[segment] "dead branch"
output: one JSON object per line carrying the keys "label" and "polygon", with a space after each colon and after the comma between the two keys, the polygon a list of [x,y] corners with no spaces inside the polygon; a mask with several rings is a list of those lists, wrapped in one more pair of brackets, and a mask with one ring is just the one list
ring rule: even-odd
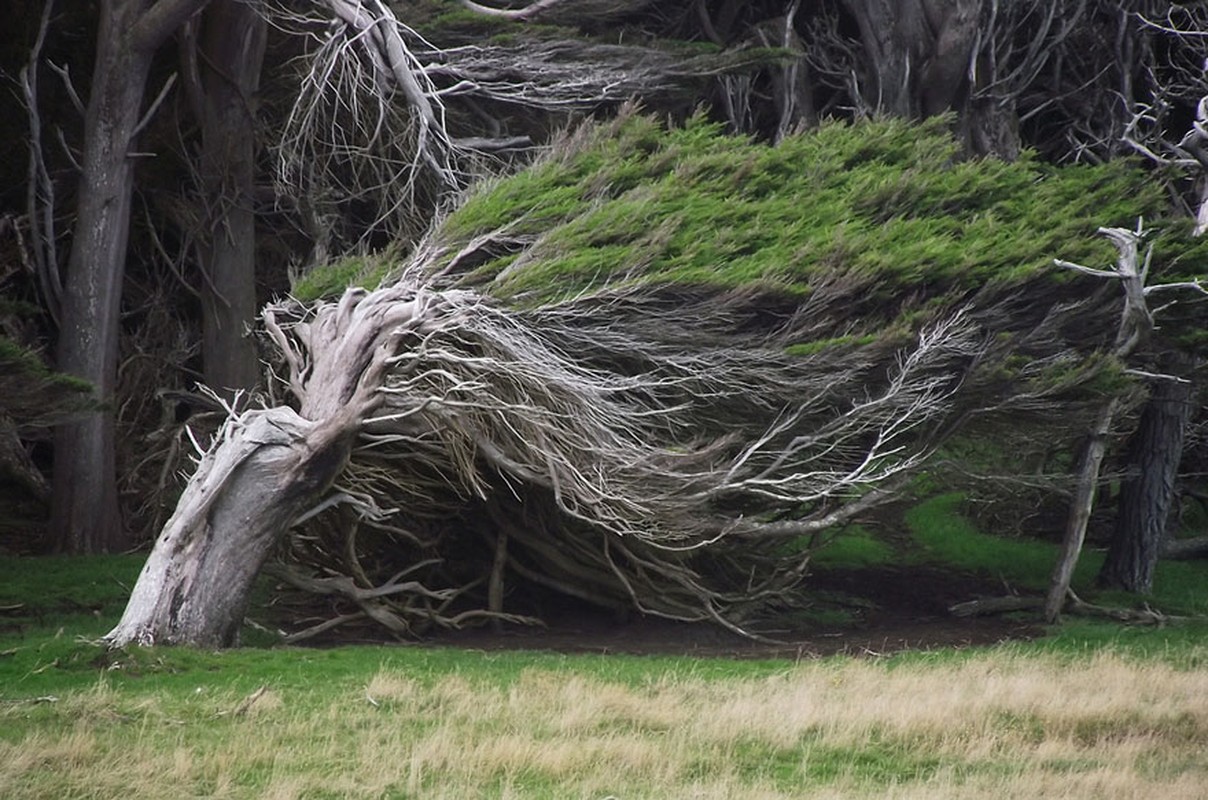
{"label": "dead branch", "polygon": [[[1113,269],[1094,269],[1060,260],[1054,261],[1057,266],[1095,277],[1121,281],[1125,301],[1111,355],[1124,364],[1152,332],[1154,324],[1153,316],[1146,301],[1147,295],[1162,288],[1191,288],[1204,291],[1199,282],[1146,286],[1153,250],[1151,244],[1142,259],[1138,249],[1145,236],[1143,221],[1139,219],[1135,231],[1119,228],[1100,228],[1098,232],[1113,242],[1119,255]],[[1079,479],[1071,504],[1062,549],[1054,569],[1045,607],[1046,620],[1053,623],[1059,618],[1082,547],[1099,480],[1100,467],[1106,451],[1107,441],[1120,401],[1118,396],[1109,399],[1102,408],[1084,446],[1079,465]]]}
{"label": "dead branch", "polygon": [[458,0],[463,7],[480,15],[518,21],[527,21],[539,18],[544,22],[556,24],[580,24],[585,20],[598,22],[637,11],[653,4],[653,0],[536,0],[520,8],[500,8],[467,0]]}
{"label": "dead branch", "polygon": [[[1169,615],[1148,607],[1136,609],[1103,606],[1085,602],[1070,590],[1062,609],[1062,613],[1088,617],[1105,618],[1127,623],[1162,626],[1169,623],[1190,621],[1197,617]],[[983,616],[1024,611],[1040,610],[1046,608],[1046,599],[1041,597],[1017,596],[1012,595],[995,598],[986,598],[963,602],[949,607],[949,613],[959,617]]]}
{"label": "dead branch", "polygon": [[[38,98],[38,70],[40,66],[41,54],[54,6],[53,0],[47,0],[27,64],[20,70],[19,81],[30,127],[26,213],[30,230],[34,269],[43,301],[53,320],[58,324],[62,289],[55,223],[55,199],[54,184],[49,175],[42,148],[42,134]],[[72,91],[75,102],[79,102]]]}
{"label": "dead branch", "polygon": [[[303,59],[301,81],[276,146],[278,194],[295,199],[304,216],[326,198],[365,201],[377,214],[364,233],[384,230],[402,239],[413,237],[420,225],[414,217],[419,198],[457,191],[464,181],[459,160],[464,151],[453,141],[447,127],[443,101],[414,50],[415,43],[428,49],[417,35],[397,19],[389,5],[378,1],[323,0],[324,15],[273,9],[268,21],[314,43],[314,49]],[[314,236],[317,253],[325,250],[329,224],[307,224]],[[320,215],[310,214],[308,222],[317,223]]]}
{"label": "dead branch", "polygon": [[522,8],[516,9],[503,9],[486,6],[469,0],[459,0],[460,4],[467,9],[479,14],[514,20],[527,20],[550,8],[565,2],[565,0],[537,0]]}
{"label": "dead branch", "polygon": [[1161,558],[1173,560],[1195,559],[1208,557],[1208,536],[1200,536],[1186,539],[1170,539],[1163,543],[1161,550]]}

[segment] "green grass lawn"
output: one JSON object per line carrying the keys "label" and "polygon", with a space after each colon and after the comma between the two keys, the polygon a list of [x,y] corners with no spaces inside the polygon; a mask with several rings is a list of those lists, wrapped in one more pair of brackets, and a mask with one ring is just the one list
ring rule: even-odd
{"label": "green grass lawn", "polygon": [[[972,571],[981,571],[998,577],[1011,587],[1040,592],[1046,588],[1058,554],[1058,547],[1052,543],[1036,539],[999,537],[982,532],[959,513],[963,495],[952,493],[930,498],[912,508],[905,514],[905,521],[918,548],[910,556],[910,560],[919,563],[932,562]],[[1137,597],[1121,592],[1095,591],[1094,580],[1104,561],[1103,552],[1085,548],[1081,556],[1071,585],[1082,597],[1103,603],[1132,606],[1147,602],[1165,613],[1184,615],[1208,615],[1208,571],[1202,561],[1161,561],[1155,570],[1154,589],[1150,595]]]}
{"label": "green grass lawn", "polygon": [[[1038,641],[860,659],[841,657],[803,661],[477,651],[421,645],[350,646],[319,649],[261,646],[217,652],[165,647],[108,654],[93,642],[115,622],[140,566],[139,557],[0,559],[0,798],[227,797],[231,798],[590,797],[1141,797],[1202,797],[1208,778],[1208,626],[1195,622],[1156,630],[1074,619]],[[971,570],[1000,568],[1005,579],[1027,588],[1051,567],[1052,545],[985,537],[957,514],[958,499],[947,496],[924,502],[909,514],[912,559]],[[1187,614],[1203,608],[1204,565],[1189,562],[1160,572],[1153,602]],[[862,528],[828,557],[827,569],[866,568],[904,555]]]}

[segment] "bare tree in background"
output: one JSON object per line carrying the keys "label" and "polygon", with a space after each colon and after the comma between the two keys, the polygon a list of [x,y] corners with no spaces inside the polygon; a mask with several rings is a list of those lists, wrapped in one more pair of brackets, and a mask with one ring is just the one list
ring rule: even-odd
{"label": "bare tree in background", "polygon": [[[1111,354],[1124,366],[1153,333],[1154,318],[1147,299],[1157,293],[1188,290],[1208,295],[1208,289],[1200,280],[1149,284],[1149,271],[1153,253],[1151,244],[1142,254],[1145,232],[1140,221],[1135,229],[1101,228],[1099,233],[1111,240],[1119,254],[1114,268],[1103,270],[1058,260],[1057,266],[1097,278],[1119,282],[1124,294],[1120,323]],[[1101,409],[1079,457],[1078,483],[1073,496],[1062,548],[1052,576],[1045,606],[1045,617],[1051,623],[1058,619],[1070,593],[1070,584],[1083,544],[1099,481],[1099,475],[1113,421],[1120,409],[1123,397],[1116,395],[1110,397]],[[1129,569],[1132,577],[1144,580],[1151,577],[1170,498],[1170,478],[1159,472],[1155,485],[1141,484],[1141,491],[1159,495],[1155,499],[1164,503],[1162,516],[1149,522],[1157,531],[1145,528],[1132,533],[1138,544],[1127,547],[1133,552],[1116,554],[1123,558],[1136,557]],[[1164,451],[1157,455],[1158,460],[1168,460],[1181,452],[1181,441],[1171,442],[1169,433],[1164,431],[1156,445]],[[1149,376],[1162,380],[1178,381],[1174,376]],[[1176,443],[1179,447],[1174,452],[1163,447]],[[1156,413],[1170,414],[1165,408]]]}

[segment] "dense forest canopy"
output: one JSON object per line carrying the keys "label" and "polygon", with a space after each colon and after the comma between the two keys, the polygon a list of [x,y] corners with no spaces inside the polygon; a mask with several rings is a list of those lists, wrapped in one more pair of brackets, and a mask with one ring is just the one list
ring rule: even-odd
{"label": "dense forest canopy", "polygon": [[[500,574],[611,605],[743,626],[799,581],[825,529],[879,500],[938,450],[969,475],[989,466],[976,438],[993,430],[1015,459],[994,469],[1041,464],[1049,503],[1100,467],[1075,469],[1080,443],[1105,415],[1123,476],[1144,437],[1168,431],[1156,483],[1122,502],[1115,542],[1133,542],[1138,525],[1159,539],[1177,490],[1202,485],[1203,300],[1194,300],[1203,267],[1206,22],[1203,3],[796,0],[561,0],[482,4],[449,0],[117,0],[96,4],[22,2],[0,44],[0,66],[9,86],[0,131],[27,154],[3,162],[0,344],[24,365],[38,361],[73,377],[59,381],[28,369],[4,374],[7,398],[44,397],[36,416],[27,400],[0,400],[0,462],[22,510],[13,548],[95,552],[145,543],[188,506],[189,438],[214,434],[254,464],[249,396],[302,417],[256,417],[291,433],[281,450],[324,430],[326,461],[256,466],[298,479],[278,496],[232,498],[261,505],[270,544],[303,517],[281,552],[294,585],[351,603],[357,614],[396,630],[500,616]],[[1137,312],[1135,346],[1121,348],[1121,285],[1149,297],[1144,281],[1184,287]],[[1128,234],[1096,235],[1097,228],[1135,232],[1141,285],[1102,275],[1125,266]],[[1143,589],[1145,572],[1122,550],[1112,581]],[[788,463],[791,489],[761,481]],[[607,454],[607,413],[625,446]],[[583,470],[575,449],[614,467]],[[92,402],[78,401],[79,379],[95,388]],[[399,377],[412,352],[416,384]],[[549,449],[531,437],[566,438]],[[382,420],[379,405],[406,407]]]}

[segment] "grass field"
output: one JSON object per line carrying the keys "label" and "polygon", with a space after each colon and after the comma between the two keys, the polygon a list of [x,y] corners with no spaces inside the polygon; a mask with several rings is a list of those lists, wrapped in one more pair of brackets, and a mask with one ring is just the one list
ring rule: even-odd
{"label": "grass field", "polygon": [[[220,653],[156,648],[109,655],[91,642],[115,621],[140,563],[136,557],[85,559],[0,559],[0,798],[224,797],[229,798],[759,798],[826,797],[1028,798],[1203,798],[1208,790],[1208,626],[1194,623],[1153,630],[1075,620],[1034,642],[868,658],[838,657],[800,662],[455,650],[428,646],[364,646],[312,649],[260,646]],[[982,569],[979,558],[1003,559],[1002,540],[981,542],[942,499],[913,513],[920,557]],[[1159,579],[1157,602],[1181,603],[1185,613],[1202,604],[1208,569],[1184,563],[1185,573]],[[890,553],[863,540],[852,548],[852,562],[864,566]],[[1012,580],[1026,586],[1028,556],[1006,553]]]}

